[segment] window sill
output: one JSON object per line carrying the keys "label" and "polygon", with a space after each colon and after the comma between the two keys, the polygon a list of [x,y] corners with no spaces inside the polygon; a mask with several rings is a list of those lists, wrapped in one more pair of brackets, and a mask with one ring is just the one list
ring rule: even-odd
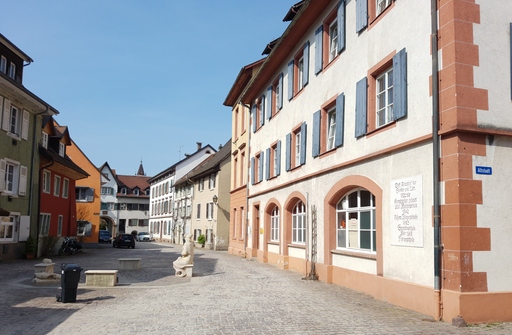
{"label": "window sill", "polygon": [[321,153],[318,157],[321,158],[323,158],[331,155],[335,153],[336,152],[336,148],[331,148],[333,149],[330,149]]}
{"label": "window sill", "polygon": [[272,245],[280,246],[279,245],[279,241],[267,241],[267,244]]}
{"label": "window sill", "polygon": [[301,249],[306,249],[306,245],[304,244],[295,244],[291,243],[293,244],[288,244],[288,247],[291,247]]}
{"label": "window sill", "polygon": [[374,129],[368,132],[366,135],[367,138],[377,135],[392,128],[396,127],[396,121],[392,121],[384,125]]}
{"label": "window sill", "polygon": [[362,252],[347,250],[342,250],[334,249],[336,250],[331,250],[331,253],[334,254],[347,256],[361,258],[376,260],[376,254],[371,254]]}

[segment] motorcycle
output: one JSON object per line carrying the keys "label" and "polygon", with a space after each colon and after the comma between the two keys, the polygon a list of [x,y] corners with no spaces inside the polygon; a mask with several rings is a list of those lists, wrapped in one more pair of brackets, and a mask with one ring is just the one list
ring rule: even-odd
{"label": "motorcycle", "polygon": [[65,253],[72,255],[82,248],[82,244],[77,240],[72,238],[65,237],[63,242],[61,246],[58,251],[59,256]]}

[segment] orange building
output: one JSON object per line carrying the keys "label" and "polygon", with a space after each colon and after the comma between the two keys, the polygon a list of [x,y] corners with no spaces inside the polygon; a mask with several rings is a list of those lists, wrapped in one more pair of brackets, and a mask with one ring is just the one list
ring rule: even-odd
{"label": "orange building", "polygon": [[76,144],[73,140],[67,150],[67,154],[78,166],[89,174],[87,178],[76,181],[75,193],[76,197],[76,209],[77,231],[77,235],[82,237],[82,243],[97,243],[98,239],[98,234],[100,223],[100,213],[101,201],[100,197],[101,179],[100,171],[96,167]]}

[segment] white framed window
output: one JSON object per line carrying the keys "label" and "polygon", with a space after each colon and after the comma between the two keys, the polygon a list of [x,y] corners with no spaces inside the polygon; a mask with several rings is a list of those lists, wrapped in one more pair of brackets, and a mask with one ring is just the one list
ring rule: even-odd
{"label": "white framed window", "polygon": [[391,68],[380,75],[376,79],[376,127],[379,127],[385,125],[393,120],[393,69]]}
{"label": "white framed window", "polygon": [[298,87],[298,91],[300,91],[304,86],[304,58],[303,56],[299,58],[297,63],[298,79],[297,77],[298,83],[297,81]]}
{"label": "white framed window", "polygon": [[134,195],[138,196],[139,194],[139,189],[137,188],[135,189],[134,190]]}
{"label": "white framed window", "polygon": [[49,233],[50,226],[51,214],[45,213],[41,213],[39,217],[39,221],[40,229],[39,234],[42,235],[48,235]]}
{"label": "white framed window", "polygon": [[392,0],[376,0],[376,14],[377,16],[383,12],[387,7],[391,5]]}
{"label": "white framed window", "polygon": [[66,156],[65,155],[65,144],[61,142],[59,142],[59,155],[62,157]]}
{"label": "white framed window", "polygon": [[69,179],[65,178],[63,180],[62,193],[62,197],[67,199],[68,198],[69,190]]}
{"label": "white framed window", "polygon": [[280,165],[279,156],[280,155],[279,152],[278,145],[276,145],[271,148],[272,152],[273,164],[273,171],[272,176],[274,177],[279,175],[279,163]]}
{"label": "white framed window", "polygon": [[19,137],[21,132],[21,115],[20,111],[17,107],[11,106],[11,110],[9,126],[9,131],[10,133]]}
{"label": "white framed window", "polygon": [[199,220],[201,216],[200,214],[201,210],[201,205],[199,202],[196,207],[196,219]]}
{"label": "white framed window", "polygon": [[301,161],[301,135],[302,135],[300,131],[299,131],[295,133],[295,166],[299,166]]}
{"label": "white framed window", "polygon": [[278,112],[281,108],[282,102],[282,76],[277,80],[275,84],[274,93],[274,102],[273,100],[274,108],[274,114]]}
{"label": "white framed window", "polygon": [[213,211],[214,203],[212,202],[210,202],[206,204],[206,219],[211,220],[213,219]]}
{"label": "white framed window", "polygon": [[94,198],[94,190],[93,188],[83,187],[77,187],[75,188],[76,200],[78,202],[93,202]]}
{"label": "white framed window", "polygon": [[0,71],[4,73],[6,73],[7,69],[7,61],[6,57],[2,56],[0,58]]}
{"label": "white framed window", "polygon": [[127,204],[125,203],[120,203],[120,210],[127,210]]}
{"label": "white framed window", "polygon": [[1,217],[0,220],[0,241],[13,241],[14,239],[14,227],[16,223],[18,216],[12,215],[8,217]]}
{"label": "white framed window", "polygon": [[62,234],[63,221],[63,217],[64,216],[60,215],[58,217],[57,235],[57,236],[61,236]]}
{"label": "white framed window", "polygon": [[47,133],[43,132],[42,131],[41,141],[41,145],[46,149],[48,149],[48,139],[49,137]]}
{"label": "white framed window", "polygon": [[59,196],[60,196],[61,178],[60,176],[55,175],[54,178],[54,191],[53,195],[58,197]]}
{"label": "white framed window", "polygon": [[211,190],[215,188],[216,176],[216,174],[212,174],[211,176],[210,174],[209,181],[209,189]]}
{"label": "white framed window", "polygon": [[297,244],[305,244],[305,238],[306,232],[305,219],[306,215],[305,206],[303,202],[299,201],[294,207],[292,211],[292,243]]}
{"label": "white framed window", "polygon": [[9,74],[8,74],[10,78],[15,79],[16,71],[16,65],[14,63],[10,62],[9,70]]}
{"label": "white framed window", "polygon": [[26,195],[27,179],[27,167],[19,164],[19,162],[6,158],[0,161],[0,192],[10,195]]}
{"label": "white framed window", "polygon": [[44,170],[43,173],[43,192],[49,194],[51,189],[51,172],[47,170]]}
{"label": "white framed window", "polygon": [[347,194],[340,200],[336,206],[337,249],[354,249],[376,253],[376,234],[375,211],[375,196],[365,189],[359,189]]}
{"label": "white framed window", "polygon": [[101,187],[100,190],[101,195],[112,195],[113,193],[113,188],[109,187]]}
{"label": "white framed window", "polygon": [[121,190],[121,194],[126,195],[127,193],[127,189],[126,188],[122,188]]}
{"label": "white framed window", "polygon": [[328,62],[330,62],[337,56],[338,44],[338,27],[337,20],[334,20],[329,26],[329,57]]}
{"label": "white framed window", "polygon": [[333,149],[335,146],[335,142],[336,122],[336,110],[337,109],[333,108],[327,112],[328,121],[327,119],[328,125],[327,123],[328,128],[327,135],[327,142],[326,140],[327,146],[327,150]]}
{"label": "white framed window", "polygon": [[277,242],[279,241],[280,221],[280,213],[279,209],[276,205],[271,213],[271,233],[270,240],[273,242]]}

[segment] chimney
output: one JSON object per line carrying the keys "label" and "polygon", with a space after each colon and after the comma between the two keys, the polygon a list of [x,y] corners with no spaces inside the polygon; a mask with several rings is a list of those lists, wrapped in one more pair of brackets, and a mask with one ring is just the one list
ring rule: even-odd
{"label": "chimney", "polygon": [[197,146],[197,149],[198,151],[201,150],[202,146],[202,143],[200,142],[196,142]]}

